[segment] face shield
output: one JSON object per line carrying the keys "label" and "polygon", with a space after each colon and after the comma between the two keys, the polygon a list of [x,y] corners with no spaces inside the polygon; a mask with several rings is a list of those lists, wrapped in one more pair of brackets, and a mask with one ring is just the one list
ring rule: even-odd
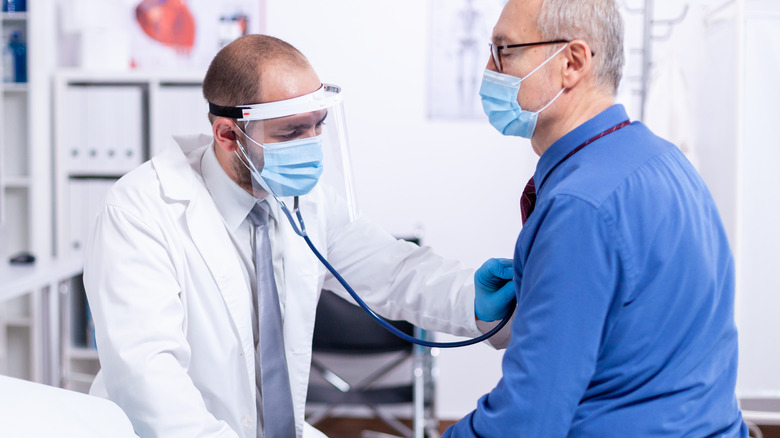
{"label": "face shield", "polygon": [[214,115],[236,119],[237,157],[250,172],[254,196],[260,200],[270,194],[284,207],[283,197],[296,197],[305,195],[316,187],[330,191],[344,200],[350,219],[356,218],[356,207],[341,90],[339,86],[324,84],[313,93],[285,100],[259,104],[226,107],[210,104],[210,112]]}

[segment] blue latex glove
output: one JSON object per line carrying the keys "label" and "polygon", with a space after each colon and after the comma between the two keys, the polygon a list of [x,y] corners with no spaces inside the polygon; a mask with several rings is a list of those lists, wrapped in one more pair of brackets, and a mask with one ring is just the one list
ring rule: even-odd
{"label": "blue latex glove", "polygon": [[515,288],[512,280],[513,276],[512,260],[492,258],[485,262],[475,273],[475,311],[477,318],[483,321],[493,321],[501,319],[509,312],[512,301],[515,297]]}

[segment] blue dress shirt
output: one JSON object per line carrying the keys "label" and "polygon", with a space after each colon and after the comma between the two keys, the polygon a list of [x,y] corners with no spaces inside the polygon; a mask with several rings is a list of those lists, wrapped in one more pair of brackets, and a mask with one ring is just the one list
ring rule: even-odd
{"label": "blue dress shirt", "polygon": [[496,388],[480,399],[476,410],[447,430],[444,437],[709,437],[748,437],[735,394],[737,369],[737,332],[734,321],[734,266],[731,252],[716,206],[700,176],[675,146],[653,134],[638,121],[591,143],[564,162],[557,164],[572,150],[595,135],[629,118],[621,105],[614,105],[559,139],[540,158],[534,176],[537,192],[536,206],[518,237],[514,259],[514,279],[518,303],[510,342],[503,359],[503,376]]}

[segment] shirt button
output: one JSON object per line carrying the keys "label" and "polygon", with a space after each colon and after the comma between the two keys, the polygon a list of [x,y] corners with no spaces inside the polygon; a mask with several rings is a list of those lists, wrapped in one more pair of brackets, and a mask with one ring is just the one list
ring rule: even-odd
{"label": "shirt button", "polygon": [[242,415],[241,421],[242,425],[247,428],[251,427],[252,423],[249,417],[250,416],[245,415],[243,417]]}

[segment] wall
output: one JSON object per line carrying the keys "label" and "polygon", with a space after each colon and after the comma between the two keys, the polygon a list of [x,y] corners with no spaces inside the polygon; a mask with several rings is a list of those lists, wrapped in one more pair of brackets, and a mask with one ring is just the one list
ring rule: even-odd
{"label": "wall", "polygon": [[780,220],[780,175],[776,168],[780,160],[780,141],[777,136],[777,125],[780,115],[777,103],[780,99],[780,88],[777,84],[777,72],[780,67],[780,5],[777,1],[748,0],[745,4],[743,84],[745,97],[738,108],[743,115],[741,141],[738,194],[740,251],[738,260],[740,301],[739,317],[740,329],[740,368],[738,392],[741,396],[780,398],[780,374],[777,367],[780,356],[777,338],[780,328],[777,311],[780,306],[780,277],[776,274],[780,261],[780,230],[777,225]]}
{"label": "wall", "polygon": [[[780,90],[775,79],[780,48],[780,4],[773,0],[691,0],[688,14],[683,22],[675,28],[669,42],[655,44],[656,59],[672,56],[678,60],[686,80],[690,100],[684,108],[674,108],[676,112],[687,111],[691,113],[693,141],[698,168],[717,204],[734,253],[737,278],[735,318],[739,331],[740,352],[737,393],[740,398],[780,398],[780,375],[776,366],[780,356],[775,334],[780,331],[777,312],[780,301],[777,292],[780,286],[776,271],[780,263],[780,234],[776,225],[780,219],[780,177],[775,167],[780,157],[780,143],[775,132],[780,113],[776,103],[780,97]],[[672,17],[682,6],[677,2],[657,0],[657,18]]]}

